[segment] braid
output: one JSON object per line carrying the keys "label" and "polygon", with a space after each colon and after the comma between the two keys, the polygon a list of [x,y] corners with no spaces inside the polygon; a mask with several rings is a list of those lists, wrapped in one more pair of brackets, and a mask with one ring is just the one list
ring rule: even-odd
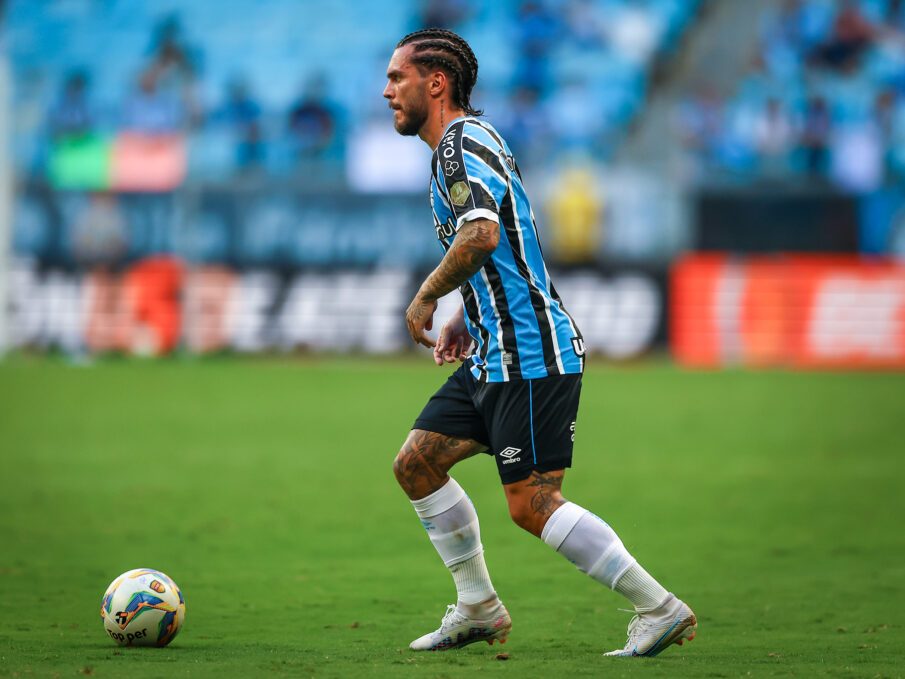
{"label": "braid", "polygon": [[397,49],[408,44],[414,44],[415,55],[410,58],[413,62],[427,66],[436,66],[448,72],[454,79],[453,102],[464,110],[467,115],[481,116],[484,111],[476,110],[470,105],[470,94],[477,80],[478,62],[468,43],[454,32],[439,28],[428,28],[411,33],[402,38],[397,45]]}

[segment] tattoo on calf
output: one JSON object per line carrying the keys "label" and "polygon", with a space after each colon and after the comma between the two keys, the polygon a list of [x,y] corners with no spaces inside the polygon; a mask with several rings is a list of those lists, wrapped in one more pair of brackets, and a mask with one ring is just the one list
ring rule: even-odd
{"label": "tattoo on calf", "polygon": [[534,495],[530,498],[530,506],[534,512],[547,518],[565,503],[560,497],[555,497],[554,494],[560,491],[564,475],[563,471],[542,473],[532,470],[530,481],[526,486],[536,488]]}

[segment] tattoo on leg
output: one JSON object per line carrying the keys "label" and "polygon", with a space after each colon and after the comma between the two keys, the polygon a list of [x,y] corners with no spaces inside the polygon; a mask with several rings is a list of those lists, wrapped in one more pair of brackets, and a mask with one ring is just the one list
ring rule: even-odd
{"label": "tattoo on leg", "polygon": [[415,430],[405,443],[402,454],[397,459],[396,476],[403,489],[412,500],[424,497],[439,489],[448,479],[448,470],[456,463],[479,452],[480,448],[475,442],[467,439],[458,439],[431,432]]}
{"label": "tattoo on leg", "polygon": [[536,489],[530,500],[530,506],[535,513],[544,516],[545,520],[565,503],[559,494],[564,475],[563,471],[542,473],[532,470],[531,481],[526,485]]}

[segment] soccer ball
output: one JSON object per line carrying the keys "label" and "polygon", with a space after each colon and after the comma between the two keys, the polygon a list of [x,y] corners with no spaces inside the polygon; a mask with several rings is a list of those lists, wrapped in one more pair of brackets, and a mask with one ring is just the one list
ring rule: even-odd
{"label": "soccer ball", "polygon": [[185,604],[181,591],[173,580],[162,572],[150,569],[134,569],[122,574],[113,581],[107,589],[102,600],[101,615],[106,632],[120,646],[165,646],[174,638],[182,625],[185,613]]}

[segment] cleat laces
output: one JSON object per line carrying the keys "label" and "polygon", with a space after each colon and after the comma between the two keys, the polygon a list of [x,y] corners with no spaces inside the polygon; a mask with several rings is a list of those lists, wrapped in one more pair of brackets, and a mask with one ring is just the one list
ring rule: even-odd
{"label": "cleat laces", "polygon": [[619,612],[620,611],[634,614],[628,625],[626,648],[637,646],[637,640],[654,626],[649,621],[645,619],[643,615],[634,610],[618,608]]}
{"label": "cleat laces", "polygon": [[466,620],[465,616],[458,612],[457,605],[455,604],[447,605],[447,610],[442,619],[440,628],[437,633],[445,634],[452,628],[460,624]]}

